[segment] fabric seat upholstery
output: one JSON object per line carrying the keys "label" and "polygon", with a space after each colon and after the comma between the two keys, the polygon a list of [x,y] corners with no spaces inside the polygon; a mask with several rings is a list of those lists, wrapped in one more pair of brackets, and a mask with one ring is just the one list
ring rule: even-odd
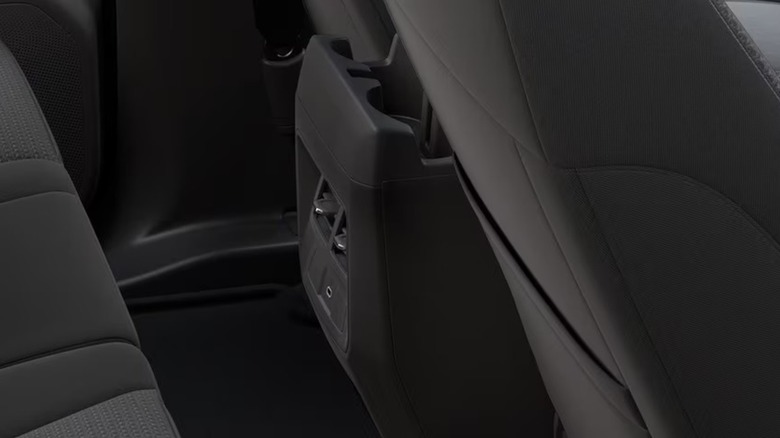
{"label": "fabric seat upholstery", "polygon": [[780,251],[780,77],[726,3],[716,0],[608,0],[577,2],[538,0],[387,0],[389,10],[461,164],[463,179],[502,263],[548,389],[570,437],[771,437],[780,429],[780,352],[776,347],[780,340]]}
{"label": "fabric seat upholstery", "polygon": [[175,428],[161,400],[152,371],[140,350],[134,327],[79,197],[65,169],[47,124],[20,68],[6,47],[0,42],[0,414],[0,437],[144,437],[176,437]]}

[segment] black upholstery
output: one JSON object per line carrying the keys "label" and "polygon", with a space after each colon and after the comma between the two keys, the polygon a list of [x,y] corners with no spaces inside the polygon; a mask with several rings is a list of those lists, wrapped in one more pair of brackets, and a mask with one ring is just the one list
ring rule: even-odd
{"label": "black upholstery", "polygon": [[151,369],[138,347],[138,340],[131,320],[96,237],[69,176],[61,163],[60,156],[47,124],[23,74],[8,50],[0,43],[0,410],[0,437],[12,437],[36,431],[29,436],[63,437],[136,436],[175,436],[175,429],[162,404]]}
{"label": "black upholstery", "polygon": [[462,175],[508,277],[548,389],[570,437],[770,437],[780,431],[780,355],[776,347],[780,337],[779,257],[780,215],[780,81],[771,63],[726,5],[719,0],[662,0],[575,2],[540,0],[388,0],[389,10],[462,166]]}

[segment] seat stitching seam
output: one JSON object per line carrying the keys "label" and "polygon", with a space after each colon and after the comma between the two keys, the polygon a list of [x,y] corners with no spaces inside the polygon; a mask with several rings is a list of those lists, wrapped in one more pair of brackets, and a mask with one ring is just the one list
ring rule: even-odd
{"label": "seat stitching seam", "polygon": [[452,69],[445,63],[443,59],[436,54],[431,45],[411,19],[400,3],[396,0],[392,0],[402,14],[412,29],[419,36],[422,43],[427,47],[432,59],[436,61],[447,70],[447,75],[454,80],[457,84],[477,105],[490,119],[496,126],[500,128],[503,132],[514,140],[516,145],[518,145],[525,150],[535,156],[546,159],[546,157],[541,157],[539,153],[526,145],[520,141],[498,120],[493,115],[484,105],[463,83],[454,73]]}
{"label": "seat stitching seam", "polygon": [[[532,181],[521,153],[518,151],[519,158],[538,204],[542,210],[546,222],[553,236],[558,250],[565,262],[572,278],[577,286],[578,291],[581,298],[585,304],[592,320],[598,331],[603,343],[604,342],[607,350],[621,378],[621,381],[625,382],[625,377],[620,365],[606,341],[603,330],[593,312],[592,307],[584,293],[580,281],[577,277],[566,254],[563,250],[559,239],[550,221],[547,213]],[[528,90],[526,83],[517,54],[518,48],[511,36],[510,29],[505,10],[504,5],[502,0],[496,0],[501,14],[507,40],[512,50],[512,55],[518,77],[524,92],[524,101],[533,122],[535,136],[548,162],[550,162],[547,152],[539,132],[538,121],[528,99]]]}
{"label": "seat stitching seam", "polygon": [[356,35],[360,35],[361,33],[357,27],[356,23],[355,23],[351,13],[345,2],[345,0],[340,0],[340,2],[345,13],[349,21],[350,25],[351,29],[352,28]]}
{"label": "seat stitching seam", "polygon": [[[381,9],[379,8],[384,7],[377,4],[377,0],[370,0],[369,2],[374,10],[377,18],[382,25],[385,30],[386,34],[391,35],[395,35],[395,30],[388,26],[388,24],[385,19],[386,15],[383,15]],[[378,0],[381,2],[383,0]]]}
{"label": "seat stitching seam", "polygon": [[54,190],[50,190],[42,192],[25,195],[20,196],[5,200],[0,201],[0,206],[16,202],[17,201],[21,201],[27,199],[50,194],[64,194],[72,196],[78,198],[76,194],[65,190],[56,189]]}
{"label": "seat stitching seam", "polygon": [[[645,321],[631,293],[627,295],[644,330],[646,336],[652,347],[652,353],[656,358],[668,380],[670,386],[681,410],[695,436],[700,436],[696,430],[689,414],[676,387],[671,379],[671,375],[666,365],[661,358],[654,340],[650,335]],[[596,227],[607,245],[609,249],[609,256],[620,275],[623,284],[626,290],[630,290],[627,283],[625,274],[618,263],[615,254],[617,250],[605,237],[590,196],[582,180],[580,173],[576,171],[574,173],[585,197],[587,201],[587,204],[593,215]]]}
{"label": "seat stitching seam", "polygon": [[[622,387],[626,388],[631,395],[617,361],[607,343],[600,325],[594,315],[590,304],[582,291],[582,288],[561,245],[556,233],[549,220],[548,215],[539,197],[522,157],[520,155],[520,161],[524,169],[524,172],[539,206],[542,211],[547,226],[551,232],[557,248],[564,260],[570,274],[576,285],[580,295],[600,336],[607,347],[608,352],[620,374],[620,380],[616,379],[608,369],[603,370],[609,377],[619,383]],[[628,418],[601,389],[583,369],[588,378],[597,390],[614,410],[623,418]],[[639,410],[637,409],[640,421],[646,423]],[[601,367],[606,369],[605,365],[596,363]],[[564,345],[567,351],[572,354],[569,348]],[[593,354],[594,357],[598,360],[598,356]],[[578,362],[575,356],[575,360]]]}
{"label": "seat stitching seam", "polygon": [[[526,82],[521,70],[519,58],[517,57],[518,49],[514,41],[511,37],[509,25],[504,8],[502,0],[496,0],[501,14],[507,40],[512,50],[511,54],[516,68],[517,76],[520,82],[524,95],[523,101],[531,117],[534,128],[534,132],[536,139],[539,144],[546,161],[550,162],[550,160],[543,142],[539,133],[537,118],[528,99],[528,95]],[[518,141],[515,139],[516,145]]]}
{"label": "seat stitching seam", "polygon": [[118,337],[108,337],[71,345],[41,353],[31,355],[6,363],[0,365],[0,372],[28,363],[62,354],[81,350],[104,345],[117,344],[123,344],[131,346],[138,349],[137,345],[126,339]]}
{"label": "seat stitching seam", "polygon": [[[528,298],[552,331],[555,336],[562,346],[576,363],[578,367],[597,391],[607,403],[613,412],[625,419],[634,423],[634,419],[629,418],[617,405],[607,393],[601,389],[603,388],[586,369],[586,366],[578,356],[578,352],[568,345],[571,343],[578,344],[576,340],[567,340],[562,337],[567,335],[565,328],[557,329],[553,326],[557,319],[553,316],[549,317],[545,314],[545,307],[544,303],[538,303],[537,294],[532,294],[527,288],[523,287],[525,293]],[[613,382],[630,395],[630,390],[625,383],[614,379],[607,370],[600,370]],[[644,419],[641,414],[637,409],[640,421],[644,423]],[[647,424],[638,424],[643,428],[647,432]],[[596,368],[602,368],[601,364],[595,363]],[[583,354],[589,354],[583,351]]]}
{"label": "seat stitching seam", "polygon": [[[530,283],[531,289],[540,289],[534,294],[523,284],[523,291],[559,341],[564,349],[570,354],[577,365],[589,381],[594,384],[595,389],[602,395],[610,407],[623,418],[629,419],[611,400],[603,391],[577,356],[572,348],[577,348],[590,359],[598,370],[603,373],[612,382],[627,392],[631,392],[624,383],[616,379],[600,362],[597,357],[584,348],[581,341],[576,339],[576,335],[570,334],[565,326],[567,321],[561,321],[553,314],[550,318],[545,314],[551,311],[555,313],[553,305],[545,302],[541,285],[535,286],[538,281],[532,279],[531,273],[526,273],[527,266],[523,267],[522,259],[516,250],[512,248],[506,235],[499,228],[495,220],[485,207],[480,207],[473,190],[467,190],[467,195],[473,202],[477,215],[488,223],[488,234],[492,233],[497,243],[498,251],[505,251],[508,257],[516,262],[520,268],[518,277],[522,284],[524,280]],[[471,184],[464,173],[461,178],[467,186]],[[557,325],[564,325],[560,330],[555,327]],[[568,343],[573,343],[575,347],[569,348]],[[568,342],[562,336],[570,338]],[[644,421],[640,412],[640,420]],[[643,425],[643,429],[647,430],[647,426]],[[542,302],[537,302],[539,297]]]}
{"label": "seat stitching seam", "polygon": [[[563,250],[556,232],[550,221],[546,210],[537,192],[536,187],[528,173],[528,169],[521,154],[517,151],[520,162],[523,167],[526,178],[540,208],[548,228],[551,233],[557,249],[565,261],[567,269],[577,288],[580,296],[583,301],[594,324],[602,340],[606,346],[612,360],[617,367],[620,374],[620,381],[624,383],[625,379],[614,356],[609,348],[603,333],[603,331],[594,315],[590,304],[584,294],[583,289],[569,262],[568,258]],[[606,371],[611,374],[608,369]]]}
{"label": "seat stitching seam", "polygon": [[780,253],[780,242],[748,212],[741,207],[733,200],[719,190],[697,179],[681,173],[648,166],[599,166],[580,169],[566,170],[567,172],[584,173],[599,173],[624,171],[642,173],[651,173],[677,177],[682,181],[694,187],[698,187],[712,193],[727,204],[732,210],[750,223],[754,230],[758,232],[771,244],[774,249]]}

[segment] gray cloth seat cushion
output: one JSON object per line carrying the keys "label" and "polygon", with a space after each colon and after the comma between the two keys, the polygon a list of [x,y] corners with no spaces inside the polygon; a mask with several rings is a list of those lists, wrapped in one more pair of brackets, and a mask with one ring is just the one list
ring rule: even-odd
{"label": "gray cloth seat cushion", "polygon": [[175,428],[160,398],[152,371],[140,349],[134,327],[106,260],[76,191],[61,161],[59,152],[27,82],[17,64],[6,48],[0,42],[0,437],[30,436],[43,437],[109,436],[116,437],[157,437],[176,436]]}
{"label": "gray cloth seat cushion", "polygon": [[61,419],[35,430],[22,435],[23,438],[48,438],[71,437],[96,438],[122,436],[149,436],[163,438],[173,437],[170,421],[165,412],[159,393],[155,390],[139,390],[121,395]]}
{"label": "gray cloth seat cushion", "polygon": [[[152,371],[143,355],[135,345],[117,340],[92,344],[56,352],[0,369],[0,409],[4,413],[0,425],[0,437],[14,437],[30,433],[50,433],[54,430],[65,431],[78,427],[86,430],[97,431],[103,429],[116,431],[103,436],[122,437],[138,437],[175,436],[175,428],[159,398],[158,392]],[[113,399],[140,392],[145,393],[144,400],[148,399],[150,393],[156,394],[157,401],[140,405],[136,403],[108,403]],[[85,435],[61,433],[59,437],[76,437]],[[110,425],[111,418],[118,419],[118,424]]]}

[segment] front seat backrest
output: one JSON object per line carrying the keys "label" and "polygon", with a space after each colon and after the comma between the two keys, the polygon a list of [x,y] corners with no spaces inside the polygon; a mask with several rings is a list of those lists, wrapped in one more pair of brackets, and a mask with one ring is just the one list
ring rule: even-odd
{"label": "front seat backrest", "polygon": [[588,1],[532,0],[387,0],[390,12],[461,163],[463,178],[504,267],[551,397],[570,437],[774,437],[780,428],[780,247],[780,78],[725,3],[718,0],[610,0]]}
{"label": "front seat backrest", "polygon": [[316,33],[347,37],[350,41],[354,59],[360,62],[377,61],[385,59],[390,51],[391,44],[395,35],[395,31],[385,6],[381,0],[303,0]]}

